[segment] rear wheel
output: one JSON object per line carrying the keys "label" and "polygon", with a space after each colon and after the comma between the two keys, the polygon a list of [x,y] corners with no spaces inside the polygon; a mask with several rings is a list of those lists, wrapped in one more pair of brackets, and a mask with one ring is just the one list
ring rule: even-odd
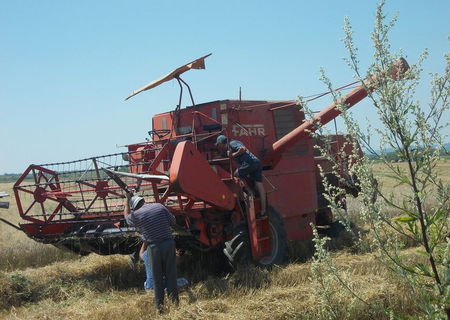
{"label": "rear wheel", "polygon": [[285,261],[287,253],[288,246],[286,236],[286,231],[284,226],[283,221],[280,216],[273,208],[269,208],[269,222],[270,230],[271,248],[271,252],[269,256],[264,258],[257,262],[257,265],[261,266],[266,268],[275,265],[281,264]]}
{"label": "rear wheel", "polygon": [[347,230],[346,226],[340,221],[336,221],[331,223],[329,227],[326,231],[325,234],[333,240],[330,243],[330,249],[335,250],[353,246],[358,238],[358,228],[354,223],[350,222],[348,226],[350,230]]}
{"label": "rear wheel", "polygon": [[277,264],[282,264],[286,258],[287,248],[286,232],[280,215],[271,207],[269,207],[269,224],[270,228],[271,250],[270,255],[258,261],[253,261],[250,248],[250,242],[248,234],[248,229],[246,223],[235,228],[234,233],[234,238],[226,242],[223,251],[228,260],[229,264],[234,268],[243,264],[254,263],[259,266],[265,268],[269,268]]}

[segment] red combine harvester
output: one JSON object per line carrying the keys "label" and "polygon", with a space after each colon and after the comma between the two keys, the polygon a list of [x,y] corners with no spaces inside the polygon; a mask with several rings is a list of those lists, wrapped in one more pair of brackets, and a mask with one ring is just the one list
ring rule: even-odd
{"label": "red combine harvester", "polygon": [[[153,116],[149,141],[128,145],[124,152],[75,161],[29,166],[13,187],[20,215],[25,222],[19,227],[30,237],[38,241],[70,249],[81,254],[93,252],[100,254],[128,254],[136,252],[140,245],[140,239],[134,228],[128,227],[123,218],[124,191],[107,173],[112,171],[147,200],[165,204],[176,217],[177,223],[174,233],[177,248],[198,252],[223,252],[231,264],[250,259],[261,267],[282,263],[286,256],[288,241],[312,238],[311,223],[321,226],[331,225],[333,219],[322,194],[323,188],[317,166],[319,162],[324,168],[331,164],[316,155],[313,147],[317,142],[307,132],[316,130],[318,123],[325,124],[341,114],[334,103],[307,122],[297,101],[262,101],[226,100],[195,104],[189,87],[179,76],[188,69],[203,69],[205,56],[175,70],[166,76],[136,91],[127,98],[172,79],[177,79],[181,90],[178,105],[175,110]],[[248,191],[241,182],[232,175],[236,166],[230,159],[221,157],[214,143],[220,134],[241,141],[253,153],[261,159],[263,164],[263,180],[267,194],[268,218],[256,218],[261,205],[259,197]],[[345,96],[343,101],[349,108],[366,97],[376,80],[374,76]],[[343,150],[348,154],[362,151],[344,147],[344,135],[334,135],[325,138],[336,155]],[[402,58],[389,71],[395,78],[409,67]],[[184,86],[187,87],[193,106],[180,108]],[[357,194],[357,187],[343,171],[341,177],[347,180],[348,192]],[[337,184],[339,179],[329,177]]]}

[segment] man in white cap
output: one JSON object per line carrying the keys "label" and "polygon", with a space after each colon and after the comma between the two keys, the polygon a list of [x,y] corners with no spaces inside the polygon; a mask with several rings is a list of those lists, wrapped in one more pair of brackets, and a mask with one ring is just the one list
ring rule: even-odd
{"label": "man in white cap", "polygon": [[174,243],[170,227],[176,223],[174,217],[162,203],[145,203],[144,197],[127,195],[127,200],[125,204],[124,217],[128,224],[135,227],[147,244],[147,249],[150,256],[150,261],[152,273],[156,307],[161,313],[164,300],[164,278],[166,283],[168,297],[177,304],[179,300],[178,296],[175,241]]}

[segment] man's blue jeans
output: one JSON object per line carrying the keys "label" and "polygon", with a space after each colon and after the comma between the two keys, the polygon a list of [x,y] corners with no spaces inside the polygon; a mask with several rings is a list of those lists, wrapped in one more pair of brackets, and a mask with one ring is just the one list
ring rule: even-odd
{"label": "man's blue jeans", "polygon": [[[154,289],[153,284],[153,280],[152,275],[150,258],[148,254],[148,250],[146,250],[143,254],[142,259],[144,263],[146,274],[146,280],[144,283],[144,289],[147,290],[152,290]],[[177,286],[179,287],[183,287],[187,285],[188,285],[188,280],[184,278],[177,278]],[[166,288],[166,285],[164,280],[164,288]]]}
{"label": "man's blue jeans", "polygon": [[153,288],[153,281],[151,268],[150,259],[148,254],[148,250],[146,250],[143,255],[142,258],[142,259],[144,263],[146,274],[146,280],[144,283],[144,289],[147,290],[152,290]]}

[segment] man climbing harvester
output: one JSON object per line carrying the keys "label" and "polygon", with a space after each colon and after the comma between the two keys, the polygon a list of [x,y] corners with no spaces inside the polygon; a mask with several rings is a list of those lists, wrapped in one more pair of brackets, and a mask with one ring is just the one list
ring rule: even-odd
{"label": "man climbing harvester", "polygon": [[262,169],[260,160],[244,146],[242,142],[236,140],[232,140],[228,142],[228,138],[224,135],[218,136],[215,144],[220,152],[238,162],[240,166],[235,172],[235,176],[241,179],[249,191],[252,191],[247,184],[246,179],[250,179],[253,181],[261,199],[261,210],[257,216],[259,218],[266,217],[266,196],[264,186],[262,182]]}

